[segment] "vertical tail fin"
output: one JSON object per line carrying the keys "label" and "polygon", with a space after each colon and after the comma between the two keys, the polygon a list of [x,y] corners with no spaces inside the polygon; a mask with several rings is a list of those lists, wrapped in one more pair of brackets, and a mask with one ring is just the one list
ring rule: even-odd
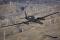
{"label": "vertical tail fin", "polygon": [[25,10],[25,17],[27,20],[27,14]]}

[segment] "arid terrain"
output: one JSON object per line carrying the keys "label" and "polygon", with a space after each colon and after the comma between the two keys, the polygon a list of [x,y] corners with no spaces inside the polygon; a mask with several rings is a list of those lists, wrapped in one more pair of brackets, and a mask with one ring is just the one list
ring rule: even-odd
{"label": "arid terrain", "polygon": [[[25,11],[21,11],[20,7],[27,5],[25,4],[20,3],[19,5],[19,2],[17,6],[16,3],[11,3],[13,4],[8,4],[0,5],[0,15],[5,17],[5,19],[3,20],[0,19],[0,40],[60,40],[60,13],[55,14],[45,18],[45,20],[42,20],[40,21],[44,23],[42,24],[35,23],[31,22],[29,25],[23,24],[16,25],[5,27],[1,27],[4,26],[10,25],[16,23],[20,23],[27,20],[23,19],[19,19],[21,18],[24,18],[25,17],[24,12]],[[32,15],[36,17],[37,18],[38,17],[42,17],[46,15],[51,14],[55,12],[60,12],[60,5],[54,4],[48,4],[50,5],[46,4],[29,4],[25,9],[28,15]],[[17,27],[18,25],[20,30],[21,28],[22,32],[19,32],[19,31]]]}

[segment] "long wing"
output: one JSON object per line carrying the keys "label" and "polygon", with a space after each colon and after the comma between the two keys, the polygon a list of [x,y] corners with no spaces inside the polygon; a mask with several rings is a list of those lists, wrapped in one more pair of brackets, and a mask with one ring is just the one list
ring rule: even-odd
{"label": "long wing", "polygon": [[24,22],[19,23],[8,25],[4,26],[3,24],[1,27],[2,28],[3,27],[7,27],[16,25],[21,24],[29,24],[30,21],[26,21]]}
{"label": "long wing", "polygon": [[44,18],[45,18],[52,15],[59,13],[60,13],[60,12],[57,12],[50,14],[43,17],[39,17],[36,19],[45,20]]}

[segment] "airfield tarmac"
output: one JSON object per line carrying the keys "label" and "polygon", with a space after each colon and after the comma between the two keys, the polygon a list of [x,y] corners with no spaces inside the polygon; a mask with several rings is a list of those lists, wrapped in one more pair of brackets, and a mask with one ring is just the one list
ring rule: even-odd
{"label": "airfield tarmac", "polygon": [[[3,27],[3,28],[0,28],[1,31],[3,31],[6,30],[6,35],[9,34],[8,37],[5,37],[5,40],[60,40],[60,13],[59,14],[54,14],[55,15],[49,16],[49,17],[45,18],[46,20],[43,20],[43,21],[41,20],[44,24],[42,25],[37,23],[31,23],[29,25],[23,24],[22,25],[19,25],[22,30],[22,32],[18,32],[18,31],[15,26]],[[18,23],[18,22],[27,21],[25,19],[20,19],[20,18],[24,18],[24,12],[19,9],[21,5],[18,5],[18,8],[16,7],[16,4],[12,5],[10,8],[9,4],[6,4],[6,5],[2,5],[0,7],[1,10],[0,10],[1,15],[5,16],[7,18],[5,20],[0,20],[0,26],[2,22],[2,25],[9,25],[10,24]],[[28,15],[34,15],[35,17],[41,17],[53,13],[53,12],[57,12],[57,11],[60,12],[60,6],[59,5],[31,4],[25,9],[27,12]],[[49,36],[54,36],[58,38],[53,38]],[[16,12],[16,9],[18,10],[18,12]],[[47,35],[49,35],[48,37]],[[4,36],[2,38],[4,38]],[[4,33],[4,32],[1,32]],[[3,11],[5,11],[3,12]],[[11,34],[11,33],[13,33]],[[4,13],[4,14],[3,14]]]}

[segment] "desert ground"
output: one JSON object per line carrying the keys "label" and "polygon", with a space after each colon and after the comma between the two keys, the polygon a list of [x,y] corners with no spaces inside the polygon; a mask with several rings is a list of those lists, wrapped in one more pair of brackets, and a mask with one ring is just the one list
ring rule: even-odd
{"label": "desert ground", "polygon": [[[23,24],[16,25],[5,27],[1,27],[4,26],[10,25],[16,23],[20,23],[24,21],[26,21],[26,19],[21,19],[19,18],[24,18],[25,17],[24,12],[25,11],[21,11],[20,7],[27,5],[25,4],[20,3],[19,5],[19,2],[17,6],[16,3],[12,3],[12,4],[13,5],[9,4],[0,5],[0,15],[5,17],[5,19],[3,20],[0,19],[0,40],[60,40],[60,13],[55,14],[45,18],[45,20],[42,20],[40,21],[44,23],[42,24],[35,23],[31,22],[29,25]],[[54,4],[49,5],[43,4],[30,4],[25,8],[27,9],[25,9],[28,15],[32,15],[36,17],[37,18],[38,17],[42,17],[46,15],[51,14],[55,12],[60,12],[60,5]],[[19,32],[19,29],[23,30],[21,31],[23,32]],[[19,27],[19,28],[16,27],[20,26]],[[54,38],[55,37],[57,38]]]}

